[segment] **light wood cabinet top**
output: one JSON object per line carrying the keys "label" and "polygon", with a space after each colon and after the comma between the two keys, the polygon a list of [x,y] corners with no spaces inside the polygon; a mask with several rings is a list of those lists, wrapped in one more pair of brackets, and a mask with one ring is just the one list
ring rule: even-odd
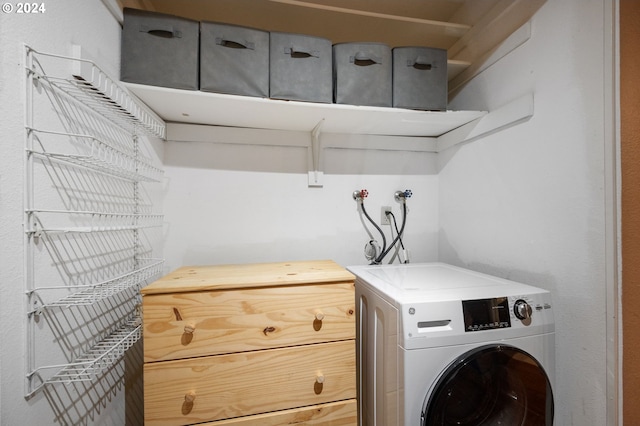
{"label": "light wood cabinet top", "polygon": [[332,260],[315,260],[313,261],[303,261],[268,263],[240,264],[229,264],[205,266],[188,266],[182,267],[141,289],[142,295],[234,289],[264,287],[278,285],[294,285],[314,283],[325,283],[354,281],[356,277]]}

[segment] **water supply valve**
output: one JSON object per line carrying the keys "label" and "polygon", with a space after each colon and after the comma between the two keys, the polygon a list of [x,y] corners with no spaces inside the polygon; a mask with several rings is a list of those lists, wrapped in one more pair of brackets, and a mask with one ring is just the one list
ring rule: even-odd
{"label": "water supply valve", "polygon": [[394,195],[394,199],[398,202],[405,202],[408,197],[409,199],[412,195],[412,190],[408,189],[404,191],[396,191]]}
{"label": "water supply valve", "polygon": [[368,191],[365,189],[361,189],[363,190],[358,190],[354,191],[352,195],[354,200],[362,202],[361,201],[368,196]]}

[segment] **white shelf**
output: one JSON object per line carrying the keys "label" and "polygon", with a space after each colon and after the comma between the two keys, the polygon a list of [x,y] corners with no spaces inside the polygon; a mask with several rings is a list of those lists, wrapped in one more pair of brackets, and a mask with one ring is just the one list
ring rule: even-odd
{"label": "white shelf", "polygon": [[[138,103],[128,95],[119,82],[111,78],[105,73],[92,61],[40,52],[26,46],[27,52],[32,58],[32,67],[28,70],[36,81],[41,80],[50,86],[71,97],[81,104],[111,120],[122,128],[139,127],[145,130],[149,134],[161,138],[165,137],[165,123],[145,106]],[[74,70],[73,76],[65,75],[61,76],[49,74],[45,71],[45,67],[62,64],[71,64]]]}
{"label": "white shelf", "polygon": [[[217,126],[217,133],[224,132],[228,138],[231,133],[249,129],[264,131],[310,132],[311,137],[308,152],[309,186],[322,186],[322,164],[323,148],[331,147],[354,148],[352,137],[346,146],[343,141],[337,145],[327,141],[320,143],[320,135],[360,135],[369,139],[363,149],[372,148],[376,142],[397,149],[415,150],[415,143],[422,145],[422,149],[431,152],[439,152],[458,144],[471,141],[527,120],[533,115],[533,96],[528,94],[490,113],[483,111],[449,111],[437,112],[390,108],[288,101],[175,89],[129,83],[124,83],[129,90],[144,102],[165,121],[177,128],[177,133],[188,134],[189,139],[211,140],[210,126]],[[265,144],[271,144],[276,136],[264,134]]]}
{"label": "white shelf", "polygon": [[110,232],[137,230],[162,226],[163,215],[91,211],[30,209],[26,212],[33,216],[33,227],[26,230],[27,233],[36,236],[43,234],[49,234],[60,233],[64,234]]}
{"label": "white shelf", "polygon": [[300,131],[311,131],[323,120],[322,133],[329,133],[437,137],[482,117],[487,113],[483,111],[456,111],[436,112],[391,108],[289,101],[184,90],[128,83],[124,83],[127,88],[144,102],[165,121],[170,122],[264,129]]}
{"label": "white shelf", "polygon": [[40,143],[40,151],[34,150],[28,152],[39,158],[71,164],[135,182],[160,182],[164,173],[161,169],[152,165],[150,160],[137,153],[128,153],[109,144],[93,136],[58,132],[51,132],[34,129],[27,129],[36,135],[35,140],[40,140],[40,136],[60,136],[72,140],[82,142],[86,153],[64,153],[46,152]]}
{"label": "white shelf", "polygon": [[[37,389],[42,388],[45,384],[62,383],[68,384],[73,382],[94,380],[96,376],[102,373],[119,361],[127,350],[141,338],[141,319],[135,315],[127,319],[123,324],[103,339],[99,341],[85,353],[75,359],[72,363],[40,367],[28,374],[28,379],[33,382]],[[44,379],[44,373],[49,370],[58,371]]]}
{"label": "white shelf", "polygon": [[[163,259],[150,259],[138,259],[139,264],[135,269],[99,283],[87,285],[80,285],[73,287],[66,286],[62,287],[56,286],[38,288],[34,289],[34,293],[38,293],[38,299],[43,303],[35,308],[32,314],[42,314],[44,309],[57,308],[67,308],[73,306],[84,306],[91,305],[132,287],[137,286],[142,287],[146,285],[153,279],[157,277],[162,273]],[[56,291],[61,290],[71,290],[75,292],[67,296],[50,302],[44,301],[41,295],[51,290]]]}

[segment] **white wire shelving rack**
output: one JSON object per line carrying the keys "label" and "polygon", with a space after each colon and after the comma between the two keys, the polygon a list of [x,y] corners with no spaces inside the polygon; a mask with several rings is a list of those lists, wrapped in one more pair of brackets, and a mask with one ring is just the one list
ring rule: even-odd
{"label": "white wire shelving rack", "polygon": [[[149,255],[154,252],[146,238],[145,230],[162,227],[163,216],[153,212],[153,205],[146,199],[143,184],[162,182],[163,171],[143,148],[143,138],[164,139],[166,125],[156,114],[91,61],[37,51],[25,45],[25,177],[24,200],[25,256],[24,269],[28,325],[27,348],[26,398],[30,398],[46,385],[92,380],[116,364],[141,335],[138,289],[162,274],[163,260]],[[42,366],[37,357],[36,334],[45,322],[63,336],[51,340],[65,341],[60,346],[69,350],[64,363]],[[87,327],[92,333],[64,330],[65,319],[52,319],[56,313],[80,308],[89,310],[87,325],[75,318],[83,315],[71,315],[77,328]],[[54,116],[56,125],[50,125],[51,120],[37,120],[39,114]],[[70,339],[74,334],[83,337],[81,342]]]}
{"label": "white wire shelving rack", "polygon": [[[141,322],[138,315],[133,315],[85,352],[79,356],[72,362],[64,364],[43,366],[37,368],[30,373],[30,379],[33,383],[34,392],[46,384],[62,383],[67,384],[80,381],[93,381],[99,373],[109,368],[119,361],[127,350],[141,338]],[[46,376],[46,380],[41,379]]]}
{"label": "white wire shelving rack", "polygon": [[162,272],[163,260],[155,258],[139,259],[139,266],[134,270],[101,282],[91,284],[71,286],[53,286],[39,289],[33,291],[40,297],[36,300],[43,300],[42,295],[48,291],[54,292],[60,290],[73,290],[72,294],[47,302],[34,302],[33,309],[27,315],[42,315],[45,309],[60,308],[68,308],[74,306],[85,306],[92,305],[102,300],[147,281],[156,277]]}
{"label": "white wire shelving rack", "polygon": [[162,177],[161,169],[138,158],[90,135],[84,135],[29,129],[28,131],[33,132],[34,136],[53,135],[83,140],[89,149],[87,153],[77,154],[47,152],[42,148],[31,151],[32,155],[53,161],[63,162],[109,174],[134,181],[142,181],[159,182]]}

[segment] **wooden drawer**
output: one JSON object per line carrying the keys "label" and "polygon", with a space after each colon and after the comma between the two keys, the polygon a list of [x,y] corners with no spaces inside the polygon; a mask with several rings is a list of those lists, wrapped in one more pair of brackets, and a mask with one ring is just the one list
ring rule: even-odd
{"label": "wooden drawer", "polygon": [[145,423],[149,425],[174,425],[226,419],[356,398],[355,357],[355,345],[353,340],[206,357],[144,364]]}
{"label": "wooden drawer", "polygon": [[354,286],[352,282],[344,283],[269,287],[214,291],[147,295],[143,296],[144,352],[144,361],[149,362],[264,349],[342,340],[355,338],[355,315]]}
{"label": "wooden drawer", "polygon": [[287,410],[277,412],[231,419],[202,423],[198,426],[272,426],[293,425],[316,426],[356,426],[357,422],[357,399],[349,399],[351,400],[342,401]]}

